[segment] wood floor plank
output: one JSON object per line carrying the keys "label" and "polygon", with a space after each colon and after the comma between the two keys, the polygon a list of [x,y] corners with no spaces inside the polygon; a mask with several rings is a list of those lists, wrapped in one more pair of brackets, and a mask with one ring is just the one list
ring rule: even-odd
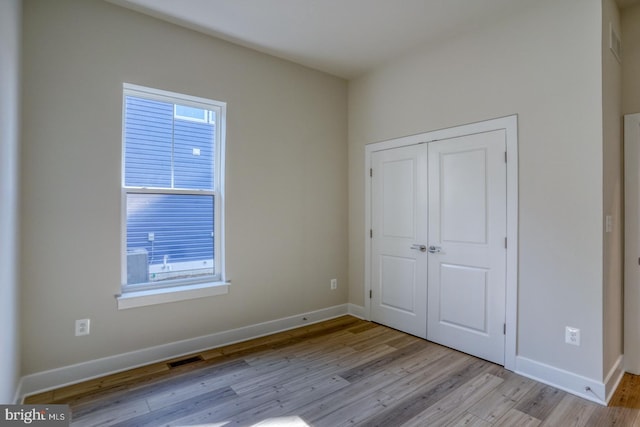
{"label": "wood floor plank", "polygon": [[341,316],[341,317],[329,320],[320,324],[314,324],[296,329],[233,344],[222,347],[217,350],[225,357],[233,356],[240,357],[249,354],[254,354],[259,351],[272,351],[280,348],[287,347],[305,340],[311,340],[315,338],[322,338],[334,332],[341,332],[344,328],[362,323],[361,319],[357,319],[350,316]]}
{"label": "wood floor plank", "polygon": [[381,390],[376,390],[375,392],[363,395],[357,400],[353,400],[347,404],[333,411],[328,412],[322,417],[313,419],[309,417],[310,424],[316,427],[339,427],[357,425],[362,425],[377,413],[386,407],[391,399],[389,395]]}
{"label": "wood floor plank", "polygon": [[449,425],[451,427],[490,427],[492,424],[468,412],[461,415],[457,418],[452,421]]}
{"label": "wood floor plank", "polygon": [[[24,402],[26,404],[41,404],[41,403],[45,404],[49,403],[50,404],[55,401],[54,396],[54,390],[50,390],[45,392],[33,394],[25,397]],[[84,386],[80,389],[84,392]]]}
{"label": "wood floor plank", "polygon": [[640,377],[626,374],[607,408],[507,371],[496,365],[378,324],[343,315],[331,320],[186,356],[194,358],[194,362],[171,368],[163,362],[31,396],[27,402],[70,404],[74,426],[147,426],[174,425],[281,426],[285,421],[305,427],[356,425],[393,427],[400,426],[584,426],[595,427],[640,425]]}
{"label": "wood floor plank", "polygon": [[540,425],[541,422],[542,421],[530,415],[520,411],[516,409],[510,409],[505,415],[494,424],[495,427],[536,427]]}
{"label": "wood floor plank", "polygon": [[[376,419],[376,415],[390,406],[397,403],[401,400],[400,395],[393,392],[396,388],[396,383],[388,384],[388,386],[373,393],[364,395],[358,400],[353,401],[348,405],[344,406],[338,410],[333,411],[321,418],[311,419],[313,425],[320,426],[341,426],[365,424],[368,425],[386,425],[384,424],[379,424],[380,421]],[[503,380],[494,376],[495,381],[490,381],[486,378],[477,379],[473,386],[464,391],[469,391],[462,394],[459,400],[468,402],[467,407],[476,400],[473,396],[472,388],[477,388],[486,387],[486,389],[492,389]],[[425,420],[418,420],[416,424],[420,426],[432,424],[425,424]],[[452,405],[459,407],[460,403],[454,397]],[[487,390],[478,390],[481,396],[485,394]],[[406,415],[405,411],[402,415]],[[384,419],[383,423],[387,423]],[[427,419],[427,423],[431,422]]]}
{"label": "wood floor plank", "polygon": [[232,422],[235,417],[252,411],[268,402],[274,402],[289,394],[289,392],[280,388],[276,388],[271,390],[261,390],[253,394],[244,396],[240,396],[227,404],[201,408],[200,410],[193,411],[168,423],[168,425],[181,425],[179,426],[191,425],[222,424]]}
{"label": "wood floor plank", "polygon": [[324,357],[309,361],[305,372],[294,379],[289,380],[278,378],[279,382],[287,389],[293,391],[305,388],[314,381],[328,376],[335,375],[346,369],[352,369],[359,365],[384,356],[396,350],[394,348],[383,345],[368,352],[363,353],[353,351],[348,353],[346,352],[338,356],[334,355],[329,361]]}
{"label": "wood floor plank", "polygon": [[144,399],[132,401],[124,401],[119,403],[117,410],[113,410],[113,406],[101,408],[95,411],[83,415],[76,413],[73,414],[73,423],[74,427],[88,427],[98,425],[113,425],[144,414],[149,414],[151,410]]}
{"label": "wood floor plank", "polygon": [[393,372],[404,375],[410,375],[414,373],[422,372],[429,369],[431,364],[443,357],[451,357],[458,360],[463,359],[468,359],[469,357],[461,353],[453,353],[445,347],[432,343],[428,343],[430,344],[423,349],[414,353],[414,355],[403,360],[403,363],[392,366],[389,369]]}
{"label": "wood floor plank", "polygon": [[209,408],[219,406],[231,401],[236,395],[230,387],[225,388],[201,394],[196,397],[169,405],[162,408],[143,415],[139,415],[110,425],[117,427],[141,427],[143,426],[156,427],[160,425],[169,423],[191,413],[196,412],[202,408]]}
{"label": "wood floor plank", "polygon": [[397,334],[400,335],[386,342],[386,344],[392,347],[398,348],[402,348],[408,345],[418,342],[423,341],[423,340],[417,337],[411,335],[403,334]]}
{"label": "wood floor plank", "polygon": [[634,375],[626,373],[623,377],[607,408],[600,407],[595,409],[586,425],[591,427],[608,426],[630,426],[640,422],[639,412],[640,408],[640,376]]}
{"label": "wood floor plank", "polygon": [[451,369],[459,368],[464,363],[468,363],[472,359],[460,353],[448,351],[450,352],[434,363],[434,368],[428,372],[419,372],[406,376],[394,374],[392,370],[385,369],[377,373],[384,376],[385,382],[376,379],[376,374],[372,377],[362,377],[355,381],[354,385],[344,389],[346,396],[342,397],[338,395],[332,396],[330,401],[322,402],[309,410],[302,412],[305,418],[313,422],[318,422],[328,415],[351,405],[354,409],[344,410],[343,413],[349,413],[359,407],[358,400],[366,400],[371,401],[378,398],[374,396],[380,389],[384,389],[385,398],[380,397],[378,407],[383,408],[392,402],[404,399],[412,394],[428,388],[434,383],[440,382],[451,373]]}
{"label": "wood floor plank", "polygon": [[[387,344],[400,338],[407,335],[389,328],[379,328],[369,330],[361,333],[354,336],[350,345],[353,348],[359,351],[365,351],[376,345]],[[397,344],[394,348],[400,348]]]}
{"label": "wood floor plank", "polygon": [[[145,397],[149,407],[153,410],[158,409],[177,401],[186,400],[197,396],[203,393],[208,392],[226,387],[232,387],[239,379],[250,378],[260,372],[266,371],[267,367],[262,366],[260,370],[253,367],[247,367],[244,369],[221,371],[214,375],[180,380],[171,382],[169,386],[157,391],[151,395]],[[275,364],[269,367],[271,371],[279,370],[289,365],[287,361],[280,364]]]}
{"label": "wood floor plank", "polygon": [[278,418],[284,414],[287,407],[294,407],[308,403],[299,399],[318,399],[348,386],[347,382],[338,377],[333,377],[314,384],[313,390],[301,390],[298,394],[279,387],[269,390],[263,389],[253,394],[239,397],[229,404],[196,412],[174,422],[177,425],[195,425],[227,422],[238,425],[246,425],[257,423],[269,418]]}
{"label": "wood floor plank", "polygon": [[566,394],[567,393],[552,387],[542,384],[536,384],[523,398],[519,404],[514,408],[519,411],[529,415],[539,420],[543,420],[547,418],[551,412],[559,403]]}
{"label": "wood floor plank", "polygon": [[398,381],[400,377],[387,371],[381,371],[352,384],[347,387],[341,389],[341,393],[335,393],[324,397],[299,408],[297,413],[304,419],[314,423],[332,413],[350,405],[359,400],[363,399],[367,399],[372,395]]}
{"label": "wood floor plank", "polygon": [[269,363],[274,360],[280,360],[284,358],[294,358],[303,360],[305,359],[325,356],[325,355],[334,351],[340,351],[346,347],[344,342],[348,339],[349,333],[341,334],[336,333],[326,336],[324,342],[325,345],[322,348],[316,343],[301,341],[292,342],[289,346],[284,346],[277,349],[265,349],[251,354],[247,354],[242,357],[251,365],[255,365],[263,363]]}
{"label": "wood floor plank", "polygon": [[549,427],[561,426],[566,427],[583,427],[587,424],[592,414],[596,408],[590,402],[572,395],[567,394],[551,412],[549,416],[544,419],[540,426]]}
{"label": "wood floor plank", "polygon": [[468,408],[488,394],[502,383],[503,379],[489,373],[485,373],[477,376],[461,386],[451,393],[422,412],[403,424],[404,427],[421,427],[427,425],[447,425],[460,415],[466,412]]}
{"label": "wood floor plank", "polygon": [[356,381],[361,378],[384,369],[386,369],[391,365],[398,363],[402,363],[402,359],[411,358],[414,354],[414,353],[423,349],[428,345],[426,342],[417,342],[410,345],[393,351],[383,356],[365,363],[341,373],[339,375],[348,381]]}
{"label": "wood floor plank", "polygon": [[171,394],[180,389],[185,385],[189,385],[195,383],[211,378],[218,378],[230,374],[238,372],[245,372],[245,368],[249,366],[242,360],[237,360],[205,367],[201,369],[193,371],[183,371],[181,374],[179,369],[174,370],[179,373],[172,377],[162,377],[154,382],[144,383],[134,387],[129,387],[122,390],[115,391],[111,390],[107,391],[98,399],[93,398],[93,393],[90,399],[83,399],[81,395],[79,399],[71,399],[67,402],[71,405],[75,415],[82,416],[106,408],[112,408],[116,410],[122,402],[126,402],[153,398],[157,396],[161,397],[167,393]]}
{"label": "wood floor plank", "polygon": [[295,392],[289,392],[276,399],[272,399],[266,402],[261,405],[255,406],[244,412],[233,417],[231,421],[231,425],[252,425],[266,419],[278,417],[284,415],[293,415],[302,416],[303,412],[302,408],[315,405],[327,398],[336,395],[342,395],[342,393],[336,393],[336,390],[343,391],[347,389],[350,385],[339,377],[333,377],[328,381],[324,383],[325,387],[318,387],[318,385],[309,386],[306,390]]}
{"label": "wood floor plank", "polygon": [[626,373],[623,377],[618,387],[608,405],[613,408],[621,408],[635,410],[640,410],[640,393],[637,392],[640,388],[640,376]]}
{"label": "wood floor plank", "polygon": [[534,381],[510,372],[505,377],[504,382],[492,393],[486,396],[469,409],[469,412],[486,421],[491,423],[495,422],[516,405],[533,387],[536,383]]}
{"label": "wood floor plank", "polygon": [[[317,387],[317,383],[311,387],[307,384],[308,391],[299,389],[297,393],[292,393],[288,395],[279,392],[277,400],[268,401],[238,415],[233,418],[233,423],[240,425],[256,422],[269,417],[284,413],[290,408],[293,410],[299,406],[308,404],[312,405],[319,401],[327,394],[332,394],[333,390],[323,390]],[[395,350],[386,346],[381,346],[378,351],[381,355]],[[366,361],[366,360],[377,354],[373,352],[368,352],[359,356]],[[341,389],[343,385],[337,381],[344,381],[341,377],[333,378],[330,382],[338,385]],[[358,361],[354,358],[353,362]]]}
{"label": "wood floor plank", "polygon": [[301,375],[288,381],[281,382],[282,384],[287,390],[294,391],[303,389],[317,381],[332,375],[340,368],[355,364],[360,355],[350,348],[351,352],[345,352],[335,356],[328,360],[323,358],[319,360],[315,360],[314,363],[308,365],[307,371]]}
{"label": "wood floor plank", "polygon": [[441,400],[462,385],[476,376],[480,372],[487,368],[488,363],[477,359],[465,365],[460,369],[450,374],[442,381],[432,387],[425,390],[421,390],[389,407],[385,408],[374,416],[367,420],[367,424],[384,426],[387,425],[400,425],[410,420]]}
{"label": "wood floor plank", "polygon": [[589,427],[628,426],[633,426],[639,420],[638,415],[638,410],[636,409],[620,407],[603,407],[594,409],[593,413],[585,425]]}
{"label": "wood floor plank", "polygon": [[431,369],[422,371],[417,371],[409,373],[399,372],[393,369],[389,371],[394,374],[400,379],[386,388],[386,392],[393,395],[399,400],[411,399],[411,397],[426,390],[431,390],[438,385],[448,380],[457,373],[475,360],[467,355],[456,352],[449,352],[436,359],[432,359]]}
{"label": "wood floor plank", "polygon": [[280,367],[279,369],[257,374],[254,376],[235,383],[230,387],[239,395],[245,394],[265,387],[270,387],[282,381],[286,381],[303,375],[308,372],[309,368],[299,364],[290,362]]}
{"label": "wood floor plank", "polygon": [[367,322],[350,328],[349,331],[355,334],[366,331],[374,329],[379,329],[377,324],[376,324],[372,322]]}
{"label": "wood floor plank", "polygon": [[92,392],[101,393],[114,389],[121,389],[131,384],[140,384],[146,381],[155,379],[159,377],[161,373],[167,373],[169,369],[165,362],[161,362],[139,368],[135,368],[124,372],[114,374],[104,377],[86,381],[80,384],[74,384],[40,394],[25,397],[25,403],[28,404],[67,402],[70,398],[79,394],[87,394]]}

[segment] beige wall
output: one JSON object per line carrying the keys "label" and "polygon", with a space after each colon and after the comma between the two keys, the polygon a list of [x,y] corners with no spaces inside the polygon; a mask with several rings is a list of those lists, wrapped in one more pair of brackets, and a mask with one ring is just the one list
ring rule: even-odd
{"label": "beige wall", "polygon": [[[350,302],[362,305],[364,301],[364,146],[369,143],[421,132],[518,113],[519,137],[519,250],[518,356],[555,368],[601,381],[603,366],[603,300],[602,296],[603,260],[603,196],[601,22],[601,4],[599,0],[543,0],[529,3],[520,13],[471,34],[453,39],[436,47],[406,56],[349,83],[349,254]],[[564,330],[566,325],[581,328],[582,344],[577,348],[564,343]]]}
{"label": "beige wall", "polygon": [[[97,0],[25,0],[24,5],[24,114],[22,165],[23,193],[22,208],[23,374],[27,374],[347,303],[347,83],[343,80],[240,47]],[[114,297],[120,288],[120,196],[122,82],[134,83],[228,102],[226,201],[227,274],[232,283],[229,295],[118,311]],[[73,337],[74,319],[91,318],[91,336]],[[338,278],[338,291],[330,291],[330,278]]]}
{"label": "beige wall", "polygon": [[640,4],[633,7],[623,9],[621,14],[623,54],[624,60],[622,64],[623,96],[623,114],[640,113],[640,12]]}
{"label": "beige wall", "polygon": [[614,0],[603,0],[602,29],[602,70],[603,74],[602,91],[603,135],[603,215],[612,217],[612,232],[603,231],[604,255],[603,262],[604,332],[603,336],[604,348],[603,374],[606,376],[623,353],[623,260],[624,256],[623,249],[623,192],[622,121],[622,67],[609,48],[610,22],[617,34],[621,35],[620,13]]}
{"label": "beige wall", "polygon": [[0,403],[13,403],[20,370],[19,363],[18,291],[17,220],[18,190],[19,91],[20,21],[21,5],[20,0],[9,0],[0,2],[0,71],[0,138],[0,296],[0,350]]}

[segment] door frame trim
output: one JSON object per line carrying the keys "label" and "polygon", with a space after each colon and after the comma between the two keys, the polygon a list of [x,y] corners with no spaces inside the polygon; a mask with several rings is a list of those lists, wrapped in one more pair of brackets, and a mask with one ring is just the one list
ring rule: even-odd
{"label": "door frame trim", "polygon": [[624,370],[633,374],[640,374],[640,342],[637,337],[640,332],[638,324],[638,311],[640,307],[640,269],[638,269],[638,257],[640,253],[640,221],[637,217],[640,213],[640,169],[637,164],[640,157],[640,113],[624,115],[624,183],[625,199],[624,225],[625,229],[624,284]]}
{"label": "door frame trim", "polygon": [[372,288],[371,279],[371,270],[372,260],[370,231],[372,227],[372,215],[371,178],[368,173],[372,165],[372,153],[379,151],[475,134],[501,130],[505,131],[507,158],[507,190],[506,197],[507,221],[506,282],[505,319],[506,324],[504,368],[514,371],[516,367],[517,335],[518,277],[518,144],[517,114],[504,117],[431,131],[419,134],[396,138],[384,141],[367,144],[365,148],[365,255],[364,294],[365,307],[364,312],[366,320],[371,320],[371,302],[369,295]]}

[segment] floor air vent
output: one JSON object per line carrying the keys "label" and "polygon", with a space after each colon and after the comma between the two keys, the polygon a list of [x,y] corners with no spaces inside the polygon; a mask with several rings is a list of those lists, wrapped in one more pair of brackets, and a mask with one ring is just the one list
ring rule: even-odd
{"label": "floor air vent", "polygon": [[174,368],[188,364],[193,363],[200,361],[204,360],[203,359],[200,355],[196,356],[190,357],[187,358],[167,363],[170,369]]}

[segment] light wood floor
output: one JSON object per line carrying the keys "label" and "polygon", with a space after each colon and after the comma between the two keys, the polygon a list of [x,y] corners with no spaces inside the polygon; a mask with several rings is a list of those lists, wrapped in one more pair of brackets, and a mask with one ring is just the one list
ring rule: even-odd
{"label": "light wood floor", "polygon": [[399,426],[627,426],[640,425],[640,378],[626,374],[609,407],[604,407],[510,372],[496,365],[397,331],[348,316],[333,320],[193,355],[195,362],[180,364],[188,358],[177,359],[174,368],[168,363],[161,363],[29,397],[25,403],[65,403],[70,405],[74,426],[178,426],[197,425],[220,426],[341,426],[352,425],[392,427]]}

